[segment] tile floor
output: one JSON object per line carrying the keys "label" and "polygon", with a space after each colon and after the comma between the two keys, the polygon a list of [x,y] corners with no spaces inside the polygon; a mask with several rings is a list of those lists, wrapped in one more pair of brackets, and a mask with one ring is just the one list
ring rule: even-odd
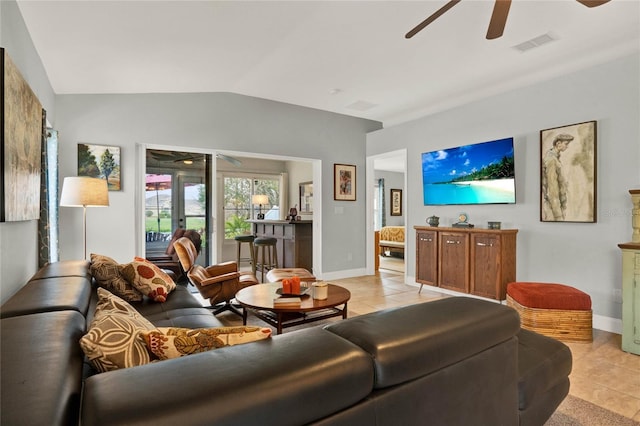
{"label": "tile floor", "polygon": [[[640,356],[626,353],[621,350],[621,335],[598,330],[594,330],[594,339],[592,343],[568,343],[573,355],[573,370],[570,377],[571,383],[570,394],[634,420],[640,422]],[[364,314],[386,308],[426,302],[448,296],[429,290],[426,285],[420,295],[417,286],[404,284],[403,274],[394,270],[381,269],[375,276],[365,276],[331,281],[349,289],[352,295],[348,308],[351,316]]]}
{"label": "tile floor", "polygon": [[[634,420],[640,422],[640,356],[626,353],[621,350],[621,335],[594,329],[594,339],[592,343],[568,343],[573,355],[573,370],[570,377],[571,383],[570,394]],[[353,295],[348,310],[354,314],[361,314],[385,308],[425,302],[443,297],[440,293],[431,291],[425,286],[419,295],[415,286],[403,284],[403,275],[393,271],[381,270],[378,275],[339,280],[335,282],[349,289]]]}

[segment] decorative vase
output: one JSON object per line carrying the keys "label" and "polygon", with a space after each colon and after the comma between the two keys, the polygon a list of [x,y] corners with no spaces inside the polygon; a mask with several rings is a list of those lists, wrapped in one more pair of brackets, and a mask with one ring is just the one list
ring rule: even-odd
{"label": "decorative vase", "polygon": [[297,216],[298,211],[297,210],[297,204],[292,208],[290,208],[289,215],[290,216],[288,216],[291,221],[295,221]]}
{"label": "decorative vase", "polygon": [[435,216],[428,217],[426,221],[429,225],[433,227],[437,227],[439,224],[439,217]]}

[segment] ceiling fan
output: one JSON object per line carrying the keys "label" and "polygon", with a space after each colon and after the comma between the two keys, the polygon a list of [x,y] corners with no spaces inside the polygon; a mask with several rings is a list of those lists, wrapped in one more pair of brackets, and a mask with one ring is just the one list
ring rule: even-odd
{"label": "ceiling fan", "polygon": [[[149,153],[155,160],[163,162],[174,162],[178,163],[180,162],[184,163],[190,161],[198,160],[203,158],[203,154],[199,154],[184,152],[153,150],[148,150]],[[216,153],[216,157],[222,160],[230,163],[237,167],[241,166],[242,162],[236,158],[219,153]]]}
{"label": "ceiling fan", "polygon": [[[486,37],[490,40],[498,38],[502,36],[505,28],[507,18],[511,4],[511,0],[495,0],[494,6]],[[419,24],[406,34],[405,38],[410,39],[423,29],[434,21],[462,0],[451,0]],[[575,0],[590,8],[603,5],[611,0]]]}

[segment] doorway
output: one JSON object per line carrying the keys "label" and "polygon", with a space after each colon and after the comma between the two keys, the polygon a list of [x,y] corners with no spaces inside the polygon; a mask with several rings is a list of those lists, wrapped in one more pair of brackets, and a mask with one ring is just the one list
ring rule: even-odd
{"label": "doorway", "polygon": [[211,190],[209,185],[211,173],[211,155],[199,153],[153,149],[146,149],[145,194],[145,252],[147,257],[152,257],[166,253],[173,234],[178,229],[193,229],[201,235],[202,249],[197,263],[205,265],[210,255],[210,245],[207,240],[210,233],[210,211]]}
{"label": "doorway", "polygon": [[[367,157],[367,192],[369,196],[367,202],[367,274],[377,274],[377,268],[386,269],[404,275],[406,281],[407,272],[405,255],[411,251],[407,249],[409,235],[407,226],[409,222],[407,208],[407,168],[406,163],[407,153],[405,149]],[[404,227],[404,250],[384,253],[380,253],[379,246],[376,242],[376,233],[384,226]],[[392,209],[393,196],[399,195],[400,207],[398,212],[397,205]]]}

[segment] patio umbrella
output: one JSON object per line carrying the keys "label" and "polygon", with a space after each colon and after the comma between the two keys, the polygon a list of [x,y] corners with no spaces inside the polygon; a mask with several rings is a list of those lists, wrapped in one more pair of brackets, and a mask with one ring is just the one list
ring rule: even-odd
{"label": "patio umbrella", "polygon": [[155,190],[156,194],[155,196],[156,198],[157,218],[158,232],[160,232],[160,216],[159,195],[159,191],[162,190],[171,189],[172,185],[172,176],[167,174],[160,175],[158,174],[146,174],[146,192]]}

